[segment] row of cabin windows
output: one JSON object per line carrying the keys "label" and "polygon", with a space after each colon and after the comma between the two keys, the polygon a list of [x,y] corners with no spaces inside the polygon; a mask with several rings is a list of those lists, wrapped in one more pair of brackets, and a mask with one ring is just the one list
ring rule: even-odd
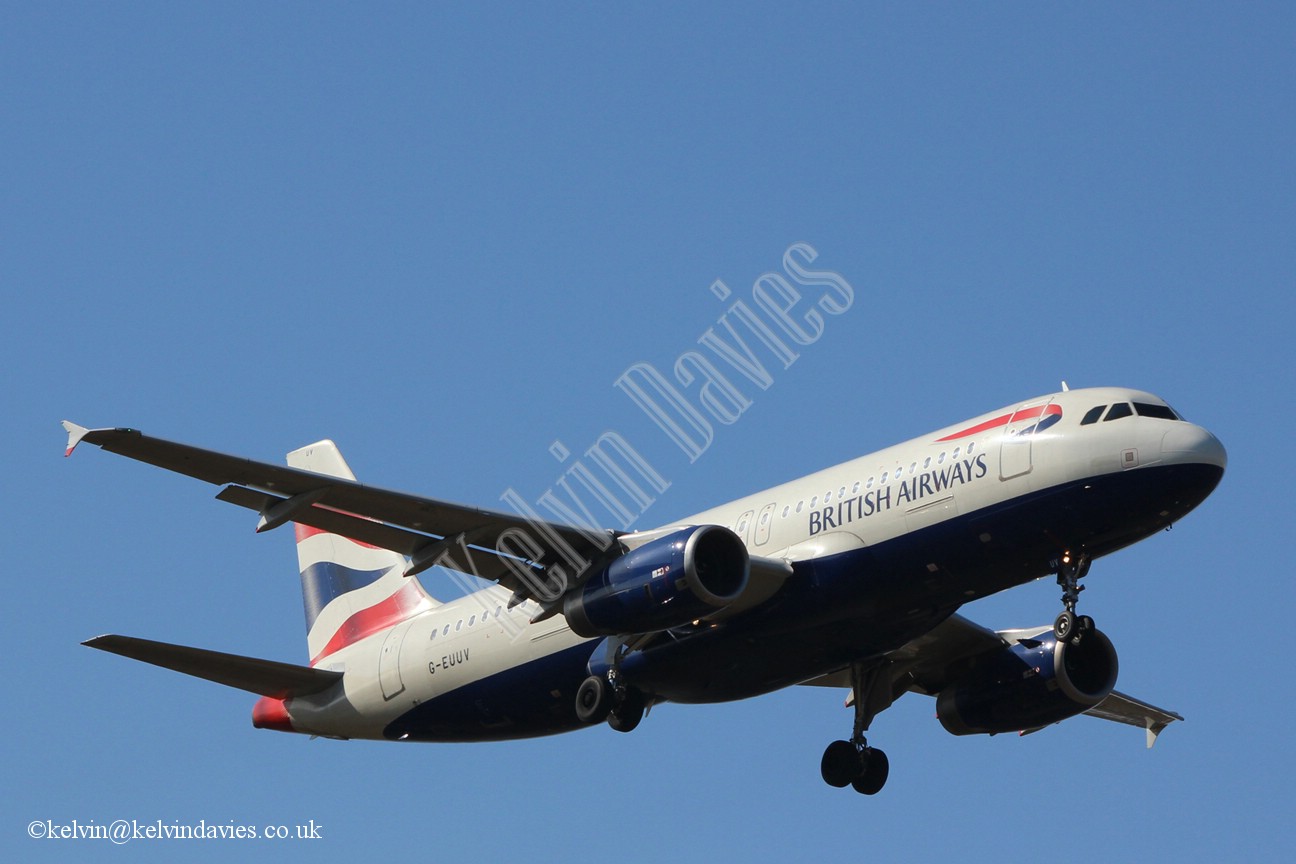
{"label": "row of cabin windows", "polygon": [[[1098,406],[1085,413],[1080,425],[1087,425],[1097,422],[1101,416],[1105,422],[1135,415],[1171,420],[1183,420],[1169,406],[1142,402],[1120,403]],[[786,519],[792,512],[801,513],[806,502],[798,501],[794,508],[790,505],[783,507],[782,516]],[[891,475],[893,479],[904,476],[904,466],[898,466]],[[922,470],[929,469],[934,459],[927,456],[922,462]],[[833,493],[830,489],[823,497],[823,503],[828,505],[833,499]],[[943,464],[947,453],[943,451],[935,457],[936,464]],[[813,496],[808,504],[811,509],[818,506],[819,496]],[[863,486],[867,489],[872,489],[876,478],[871,476]],[[858,481],[852,486],[851,495],[858,494],[862,485]],[[907,468],[910,475],[918,470],[918,465],[916,461]],[[839,499],[845,497],[847,489],[843,486],[836,492]],[[883,472],[878,483],[885,484],[888,480],[888,472]],[[955,448],[948,458],[957,459],[960,454],[959,448]],[[970,442],[966,454],[971,456],[975,447],[975,442]],[[762,520],[762,526],[767,520],[768,514]],[[1104,409],[1108,409],[1104,418]]]}
{"label": "row of cabin windows", "polygon": [[[448,636],[452,628],[457,632],[461,631],[465,626],[472,627],[478,622],[478,616],[475,614],[466,619],[459,619],[456,623],[452,625],[448,623],[439,631],[441,636]],[[480,614],[480,622],[484,623],[489,619],[492,613],[489,609]],[[503,617],[503,606],[497,606],[493,614],[497,619]],[[429,639],[434,639],[438,636],[438,631],[434,629],[430,634]]]}
{"label": "row of cabin windows", "polygon": [[[860,494],[861,486],[865,489],[872,489],[875,485],[882,485],[888,482],[888,478],[899,479],[907,474],[913,474],[919,471],[919,463],[915,461],[906,469],[903,465],[899,466],[892,472],[883,472],[879,478],[875,475],[869,477],[863,484],[856,480],[850,491],[851,496]],[[935,457],[928,456],[921,462],[921,470],[927,470],[933,464],[943,464],[948,458],[956,461],[963,453],[960,447],[955,447],[952,452],[942,451]],[[801,513],[806,503],[803,499],[794,506],[786,504],[782,511],[782,517],[786,519],[792,512]],[[822,497],[823,504],[829,504],[834,498],[834,490],[828,490]],[[836,493],[837,499],[845,498],[847,494],[846,486],[841,486]],[[820,497],[815,496],[810,499],[808,506],[812,509],[819,505]],[[971,456],[976,446],[975,441],[967,444],[966,455]],[[767,513],[760,524],[764,525],[769,515]],[[740,534],[745,528],[745,524],[739,527]]]}
{"label": "row of cabin windows", "polygon": [[[1181,420],[1182,418],[1166,405],[1159,405],[1150,403],[1134,402],[1131,408],[1131,403],[1119,402],[1109,406],[1103,405],[1092,408],[1083,417],[1080,425],[1088,425],[1098,422],[1100,416],[1104,422],[1115,420],[1134,415],[1171,420]],[[1104,417],[1104,408],[1106,412]]]}

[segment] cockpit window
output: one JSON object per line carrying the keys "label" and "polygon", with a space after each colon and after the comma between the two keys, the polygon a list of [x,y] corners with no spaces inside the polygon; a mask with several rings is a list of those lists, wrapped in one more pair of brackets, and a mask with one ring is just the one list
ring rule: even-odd
{"label": "cockpit window", "polygon": [[1160,419],[1175,420],[1180,419],[1172,409],[1165,405],[1159,405],[1150,403],[1134,402],[1134,408],[1139,416],[1151,417]]}
{"label": "cockpit window", "polygon": [[1132,416],[1133,411],[1129,403],[1120,402],[1112,405],[1104,418],[1104,422],[1122,418]]}
{"label": "cockpit window", "polygon": [[1108,406],[1102,405],[1091,409],[1084,415],[1080,425],[1088,425],[1097,422],[1103,411]]}

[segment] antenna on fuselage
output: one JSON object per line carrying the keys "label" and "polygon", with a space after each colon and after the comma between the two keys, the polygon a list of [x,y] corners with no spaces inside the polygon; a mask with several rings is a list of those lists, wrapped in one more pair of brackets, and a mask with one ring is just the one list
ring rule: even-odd
{"label": "antenna on fuselage", "polygon": [[1063,392],[1069,392],[1069,387],[1066,381],[1062,379],[1061,386]]}

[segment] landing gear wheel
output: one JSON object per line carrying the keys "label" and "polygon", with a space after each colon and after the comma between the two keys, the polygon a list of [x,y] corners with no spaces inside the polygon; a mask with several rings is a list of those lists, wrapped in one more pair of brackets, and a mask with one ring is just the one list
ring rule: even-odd
{"label": "landing gear wheel", "polygon": [[872,748],[864,750],[860,755],[862,771],[860,775],[849,784],[856,792],[866,795],[875,795],[884,787],[889,775],[889,761],[884,751]]}
{"label": "landing gear wheel", "polygon": [[843,789],[860,775],[860,755],[855,745],[850,741],[839,740],[831,743],[826,749],[821,760],[821,776],[828,785]]}
{"label": "landing gear wheel", "polygon": [[611,711],[608,717],[608,723],[611,728],[619,732],[630,732],[638,726],[644,715],[645,709],[645,699],[642,693],[636,689],[626,688],[620,692],[617,704]]}
{"label": "landing gear wheel", "polygon": [[612,689],[606,680],[600,676],[591,675],[582,682],[576,694],[575,709],[577,717],[581,722],[591,724],[603,721],[610,713],[612,705]]}
{"label": "landing gear wheel", "polygon": [[1058,642],[1066,642],[1074,636],[1078,628],[1078,623],[1076,615],[1071,611],[1064,611],[1056,619],[1053,626],[1053,632]]}

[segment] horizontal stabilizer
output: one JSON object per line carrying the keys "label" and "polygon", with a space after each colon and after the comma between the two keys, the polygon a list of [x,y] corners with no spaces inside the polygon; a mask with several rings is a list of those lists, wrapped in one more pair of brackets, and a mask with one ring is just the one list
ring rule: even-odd
{"label": "horizontal stabilizer", "polygon": [[103,635],[81,643],[87,646],[152,664],[242,690],[278,699],[312,694],[326,689],[341,679],[342,673],[155,641],[117,635]]}

